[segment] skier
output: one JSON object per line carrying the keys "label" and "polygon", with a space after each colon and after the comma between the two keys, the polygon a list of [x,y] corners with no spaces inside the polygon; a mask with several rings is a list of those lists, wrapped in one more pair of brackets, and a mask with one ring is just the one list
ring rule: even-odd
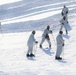
{"label": "skier", "polygon": [[55,59],[60,60],[63,58],[61,57],[60,56],[62,52],[62,50],[64,46],[64,41],[62,36],[63,32],[61,30],[56,38],[57,44],[57,49]]}
{"label": "skier", "polygon": [[34,34],[35,35],[36,32],[34,31],[32,31],[32,33],[29,38],[27,43],[28,49],[26,56],[28,57],[31,56],[29,57],[35,56],[33,53],[33,48],[35,44],[35,43],[39,43],[35,40]]}
{"label": "skier", "polygon": [[52,35],[52,31],[48,29],[50,29],[50,26],[47,26],[47,27],[44,31],[42,35],[42,40],[40,44],[40,48],[42,48],[42,45],[45,40],[46,39],[48,43],[50,48],[51,48],[51,44],[49,34],[50,32]]}
{"label": "skier", "polygon": [[68,22],[67,21],[66,17],[65,16],[60,20],[61,26],[60,30],[61,32],[64,26],[66,33],[67,34],[68,34],[67,27]]}
{"label": "skier", "polygon": [[68,15],[68,9],[64,4],[64,6],[61,13],[63,17],[65,16],[68,22],[67,13]]}

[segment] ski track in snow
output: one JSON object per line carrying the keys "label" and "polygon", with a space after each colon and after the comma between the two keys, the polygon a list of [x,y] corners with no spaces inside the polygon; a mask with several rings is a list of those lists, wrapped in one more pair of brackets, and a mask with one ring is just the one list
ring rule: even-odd
{"label": "ski track in snow", "polygon": [[[52,1],[46,0],[48,1],[42,0],[30,0],[32,1],[26,0],[19,0],[19,2],[10,3],[8,4],[0,5],[0,19],[1,23],[0,34],[0,75],[76,75],[76,56],[75,47],[76,49],[75,41],[76,35],[75,37],[76,27],[76,0],[66,0],[68,1],[62,0],[63,1],[57,0],[50,0]],[[52,49],[45,49],[48,45],[46,41],[44,42],[43,47],[45,48],[41,49],[40,50],[39,45],[41,41],[42,32],[48,24],[49,26],[50,24],[51,29],[54,33],[53,32],[54,39],[55,39],[58,33],[60,26],[59,19],[60,21],[61,17],[60,13],[62,8],[65,3],[68,8],[69,8],[69,16],[68,14],[69,23],[68,27],[69,33],[68,35],[65,35],[65,30],[63,35],[65,42],[64,54],[62,54],[62,57],[65,59],[60,61],[55,60],[56,45],[54,41],[52,37],[52,35],[50,35],[52,45]],[[36,57],[34,58],[26,58],[26,53],[28,48],[27,47],[27,41],[30,34],[32,30],[36,30],[36,34],[35,36],[38,41],[37,50],[36,47],[34,48],[36,52]]]}

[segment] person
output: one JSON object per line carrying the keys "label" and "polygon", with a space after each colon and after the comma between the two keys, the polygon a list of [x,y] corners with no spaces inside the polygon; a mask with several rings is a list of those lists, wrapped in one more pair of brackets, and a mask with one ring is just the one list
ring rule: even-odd
{"label": "person", "polygon": [[65,16],[68,22],[68,17],[67,16],[68,12],[68,8],[64,5],[64,6],[61,13],[63,17]]}
{"label": "person", "polygon": [[66,33],[67,34],[68,34],[67,27],[68,22],[67,21],[65,15],[60,21],[61,25],[60,30],[61,32],[64,26]]}
{"label": "person", "polygon": [[63,58],[61,57],[60,56],[63,50],[64,45],[64,41],[62,36],[63,32],[61,30],[56,38],[57,44],[57,49],[55,59],[60,60]]}
{"label": "person", "polygon": [[40,44],[40,48],[42,48],[42,45],[45,40],[46,39],[48,43],[50,48],[51,48],[51,44],[49,34],[50,32],[52,35],[52,31],[50,30],[50,26],[48,25],[46,29],[44,31],[42,35],[42,39]]}
{"label": "person", "polygon": [[34,31],[32,31],[32,33],[29,38],[27,43],[28,49],[26,56],[28,57],[31,56],[29,57],[35,56],[33,53],[33,48],[35,43],[38,43],[38,41],[36,41],[34,36],[36,32]]}

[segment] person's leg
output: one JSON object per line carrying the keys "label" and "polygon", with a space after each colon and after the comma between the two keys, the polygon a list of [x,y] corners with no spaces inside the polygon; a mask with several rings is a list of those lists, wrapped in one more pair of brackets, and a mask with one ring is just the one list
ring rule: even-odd
{"label": "person's leg", "polygon": [[40,48],[42,48],[42,45],[45,40],[45,36],[44,38],[43,36],[40,44]]}
{"label": "person's leg", "polygon": [[31,49],[28,45],[28,49],[27,54],[29,54]]}
{"label": "person's leg", "polygon": [[51,44],[49,36],[48,35],[47,41],[49,45],[50,48],[51,46]]}
{"label": "person's leg", "polygon": [[62,47],[61,46],[57,46],[57,49],[55,59],[62,59],[60,56],[62,52]]}
{"label": "person's leg", "polygon": [[64,25],[64,26],[66,33],[67,34],[68,34],[67,27],[67,25]]}
{"label": "person's leg", "polygon": [[60,30],[61,32],[63,28],[63,25],[61,25]]}
{"label": "person's leg", "polygon": [[30,55],[31,57],[36,55],[33,54],[33,46],[31,46]]}
{"label": "person's leg", "polygon": [[28,46],[28,50],[26,55],[27,57],[30,56],[31,48],[32,47]]}

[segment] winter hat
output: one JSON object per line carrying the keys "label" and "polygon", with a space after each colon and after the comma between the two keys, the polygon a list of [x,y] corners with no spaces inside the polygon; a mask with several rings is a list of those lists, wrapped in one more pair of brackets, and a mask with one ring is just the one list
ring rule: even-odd
{"label": "winter hat", "polygon": [[32,34],[35,34],[35,31],[32,31]]}
{"label": "winter hat", "polygon": [[61,34],[63,34],[63,31],[58,32]]}
{"label": "winter hat", "polygon": [[50,26],[48,24],[47,28],[49,31]]}
{"label": "winter hat", "polygon": [[64,4],[64,9],[66,7]]}

